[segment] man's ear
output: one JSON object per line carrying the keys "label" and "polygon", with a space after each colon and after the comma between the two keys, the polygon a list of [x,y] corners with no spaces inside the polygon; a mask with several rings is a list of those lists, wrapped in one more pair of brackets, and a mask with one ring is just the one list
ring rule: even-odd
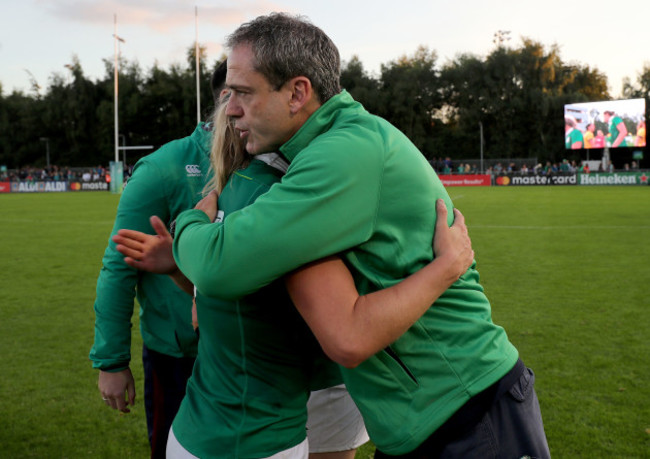
{"label": "man's ear", "polygon": [[302,76],[298,76],[289,81],[289,86],[291,90],[290,110],[292,114],[296,114],[305,106],[311,103],[315,96],[310,80],[306,77]]}

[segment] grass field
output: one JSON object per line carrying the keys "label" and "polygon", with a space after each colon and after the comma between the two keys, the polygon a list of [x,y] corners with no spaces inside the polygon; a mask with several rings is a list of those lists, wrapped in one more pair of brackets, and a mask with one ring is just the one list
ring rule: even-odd
{"label": "grass field", "polygon": [[[533,367],[551,452],[555,458],[650,458],[650,268],[650,187],[523,187],[519,188],[449,188],[450,194],[467,219],[484,287],[493,304],[493,319],[504,326],[528,366]],[[0,293],[0,457],[77,458],[147,457],[139,333],[133,333],[134,370],[139,398],[131,414],[122,415],[105,408],[95,384],[97,376],[87,359],[93,336],[95,282],[119,197],[98,192],[90,193],[0,195]],[[370,457],[371,445],[359,452],[358,457]]]}

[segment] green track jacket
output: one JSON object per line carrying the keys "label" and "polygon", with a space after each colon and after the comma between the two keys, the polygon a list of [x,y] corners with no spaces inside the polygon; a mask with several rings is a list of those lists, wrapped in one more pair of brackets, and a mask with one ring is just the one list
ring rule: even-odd
{"label": "green track jacket", "polygon": [[[325,357],[315,338],[291,302],[282,278],[251,295],[232,301],[196,294],[197,311],[201,334],[198,355],[185,397],[173,424],[174,434],[183,447],[197,457],[238,459],[267,457],[297,445],[305,439],[307,414],[306,406],[310,391],[342,383],[338,366]],[[281,178],[282,173],[261,161],[254,160],[247,168],[232,175],[219,197],[218,206],[226,221],[231,213],[250,204]]]}
{"label": "green track jacket", "polygon": [[[344,91],[321,106],[280,150],[291,164],[284,178],[253,204],[228,216],[223,223],[212,225],[202,211],[190,210],[179,215],[173,253],[178,265],[202,294],[238,298],[255,291],[304,263],[340,252],[354,275],[358,291],[365,293],[391,286],[431,261],[436,199],[443,198],[451,209],[452,204],[446,191],[425,158],[405,136],[389,123],[368,113]],[[519,355],[502,328],[492,323],[490,305],[479,282],[478,273],[473,266],[398,340],[354,369],[343,369],[344,380],[363,416],[370,437],[380,450],[390,454],[400,454],[413,450],[473,396],[497,381],[514,366]]]}
{"label": "green track jacket", "polygon": [[[95,368],[117,372],[128,367],[131,357],[131,322],[136,294],[140,309],[140,327],[144,343],[150,349],[173,357],[196,356],[197,338],[191,324],[191,297],[182,291],[165,275],[158,275],[136,270],[125,264],[122,256],[115,248],[115,243],[109,238],[97,284],[95,308],[95,340],[89,356]],[[120,229],[124,228],[154,234],[148,218],[152,215],[158,215],[168,226],[181,211],[191,208],[199,201],[209,168],[209,152],[211,133],[204,124],[199,124],[191,136],[170,142],[138,162],[121,196],[111,237]]]}

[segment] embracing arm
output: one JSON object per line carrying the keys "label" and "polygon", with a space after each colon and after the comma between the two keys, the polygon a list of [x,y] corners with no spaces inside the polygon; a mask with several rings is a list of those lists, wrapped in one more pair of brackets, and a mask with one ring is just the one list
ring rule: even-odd
{"label": "embracing arm", "polygon": [[287,277],[287,288],[298,310],[318,340],[326,354],[334,361],[351,369],[395,341],[419,319],[441,294],[449,288],[472,265],[474,254],[462,214],[454,209],[455,222],[451,227],[447,227],[447,210],[443,201],[439,200],[436,205],[437,215],[434,243],[435,260],[394,286],[363,296],[359,295],[350,272],[339,257],[329,257],[301,267]]}
{"label": "embracing arm", "polygon": [[330,155],[303,161],[296,159],[283,179],[249,206],[231,213],[221,223],[212,223],[214,214],[200,207],[183,212],[178,216],[173,246],[174,256],[178,266],[202,294],[227,299],[236,299],[253,292],[308,262],[343,251],[367,241],[372,232],[381,171],[381,162],[367,160],[363,163],[356,156],[346,162],[345,170],[334,166]]}

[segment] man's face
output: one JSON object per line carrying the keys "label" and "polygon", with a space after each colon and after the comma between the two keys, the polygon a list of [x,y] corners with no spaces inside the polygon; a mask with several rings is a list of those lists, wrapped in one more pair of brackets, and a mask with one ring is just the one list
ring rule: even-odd
{"label": "man's face", "polygon": [[252,50],[249,45],[240,45],[232,49],[228,59],[228,67],[226,81],[226,86],[232,91],[225,114],[233,118],[236,131],[240,138],[245,143],[247,152],[254,155],[262,153],[278,151],[279,147],[291,138],[297,129],[291,115],[289,104],[292,94],[286,85],[276,91],[264,76],[253,68],[254,59]]}

